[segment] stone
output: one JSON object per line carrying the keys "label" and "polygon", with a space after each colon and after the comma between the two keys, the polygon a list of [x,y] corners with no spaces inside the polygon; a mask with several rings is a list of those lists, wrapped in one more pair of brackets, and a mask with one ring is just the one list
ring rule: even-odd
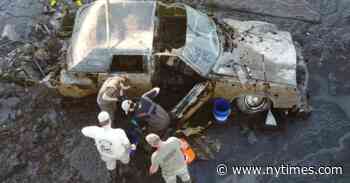
{"label": "stone", "polygon": [[16,118],[21,117],[23,113],[21,109],[18,109],[16,112]]}
{"label": "stone", "polygon": [[257,143],[258,141],[258,140],[254,132],[253,131],[249,131],[251,132],[249,133],[247,139],[248,137],[248,143],[251,145],[253,145]]}
{"label": "stone", "polygon": [[205,4],[217,7],[223,9],[228,9],[254,13],[275,16],[287,18],[298,19],[314,22],[319,22],[321,18],[320,10],[317,6],[322,1],[318,1],[315,5],[310,3],[306,1],[284,0],[263,0],[265,1],[257,0],[243,0],[245,1],[239,0],[205,0]]}
{"label": "stone", "polygon": [[329,73],[328,76],[328,93],[331,95],[335,96],[337,95],[337,91],[338,83],[337,79],[334,73]]}
{"label": "stone", "polygon": [[9,97],[11,98],[4,99],[0,99],[0,124],[4,124],[8,121],[11,120],[15,120],[16,118],[16,110],[15,108],[19,105],[20,101],[20,99],[16,97]]}
{"label": "stone", "polygon": [[20,40],[20,36],[17,32],[16,33],[15,26],[11,24],[7,24],[7,26],[6,24],[1,35],[1,38],[7,38],[12,41],[18,41]]}
{"label": "stone", "polygon": [[75,147],[72,153],[64,153],[65,157],[69,158],[69,161],[71,165],[72,166],[79,171],[85,181],[91,182],[108,183],[110,182],[110,179],[109,172],[107,171],[105,163],[101,160],[99,155],[94,144],[88,139],[83,139],[80,144],[79,146]]}
{"label": "stone", "polygon": [[[59,93],[63,95],[68,97],[79,98],[91,95],[97,93],[96,83],[94,81],[87,77],[78,76],[68,72],[64,70],[62,70],[60,76],[60,84],[57,89],[58,89]],[[79,86],[84,86],[82,87]]]}
{"label": "stone", "polygon": [[49,59],[49,54],[44,48],[40,48],[36,51],[35,51],[34,55],[34,59],[36,59],[40,61],[45,61]]}
{"label": "stone", "polygon": [[16,97],[9,97],[11,98],[7,98],[6,101],[6,105],[11,108],[16,108],[20,102],[20,99]]}
{"label": "stone", "polygon": [[49,127],[46,127],[41,133],[41,138],[46,139],[48,139],[51,135],[51,131]]}

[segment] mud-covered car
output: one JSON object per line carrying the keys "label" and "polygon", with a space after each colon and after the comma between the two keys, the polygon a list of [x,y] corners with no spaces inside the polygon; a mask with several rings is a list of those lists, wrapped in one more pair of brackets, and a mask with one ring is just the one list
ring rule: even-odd
{"label": "mud-covered car", "polygon": [[[127,1],[111,0],[109,1],[98,1],[81,7],[77,13],[70,47],[68,51],[66,67],[61,73],[60,80],[62,84],[59,90],[63,95],[77,97],[85,96],[96,92],[100,84],[108,77],[114,75],[127,75],[132,85],[131,93],[136,96],[141,94],[155,85],[170,88],[181,88],[184,83],[191,81],[195,87],[191,91],[194,97],[198,95],[207,88],[211,88],[212,95],[209,97],[222,97],[235,102],[242,112],[253,113],[271,108],[287,110],[308,110],[306,95],[307,79],[307,69],[303,59],[293,41],[290,33],[278,30],[275,25],[269,23],[256,21],[241,21],[230,19],[219,19],[213,18],[187,5],[179,3],[168,5],[154,1]],[[189,93],[177,107],[186,108],[184,102],[192,97]],[[200,90],[197,95],[195,90]]]}

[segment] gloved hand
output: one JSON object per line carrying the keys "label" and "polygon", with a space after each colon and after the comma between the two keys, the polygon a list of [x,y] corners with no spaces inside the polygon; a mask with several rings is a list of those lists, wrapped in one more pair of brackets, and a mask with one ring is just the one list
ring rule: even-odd
{"label": "gloved hand", "polygon": [[136,155],[135,154],[137,146],[135,144],[131,144],[129,149],[128,152],[130,156]]}
{"label": "gloved hand", "polygon": [[130,149],[134,151],[138,148],[137,147],[136,144],[131,144]]}

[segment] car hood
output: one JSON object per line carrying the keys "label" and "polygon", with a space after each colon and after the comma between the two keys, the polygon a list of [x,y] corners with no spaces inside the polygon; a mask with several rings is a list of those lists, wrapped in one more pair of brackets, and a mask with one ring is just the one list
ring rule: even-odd
{"label": "car hood", "polygon": [[[297,56],[295,47],[290,33],[288,32],[278,30],[275,25],[269,23],[256,21],[239,21],[230,19],[226,19],[223,21],[235,30],[235,37],[234,41],[236,46],[235,51],[233,54],[236,59],[226,60],[226,62],[230,61],[238,63],[246,67],[252,79],[263,80],[276,83],[285,84],[296,86],[297,85],[296,78],[296,72]],[[219,59],[218,64],[225,62],[224,59]],[[220,70],[220,66],[216,65],[215,69]]]}

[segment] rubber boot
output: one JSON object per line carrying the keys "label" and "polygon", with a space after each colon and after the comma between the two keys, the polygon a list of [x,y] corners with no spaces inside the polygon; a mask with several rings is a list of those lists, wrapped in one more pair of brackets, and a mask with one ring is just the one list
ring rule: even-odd
{"label": "rubber boot", "polygon": [[82,6],[82,4],[81,0],[75,0],[76,7],[77,5],[78,7]]}
{"label": "rubber boot", "polygon": [[109,172],[111,179],[111,183],[116,183],[117,179],[117,176],[115,171],[114,170],[110,170]]}
{"label": "rubber boot", "polygon": [[54,6],[55,8],[57,4],[57,0],[50,0],[50,7],[54,8]]}

